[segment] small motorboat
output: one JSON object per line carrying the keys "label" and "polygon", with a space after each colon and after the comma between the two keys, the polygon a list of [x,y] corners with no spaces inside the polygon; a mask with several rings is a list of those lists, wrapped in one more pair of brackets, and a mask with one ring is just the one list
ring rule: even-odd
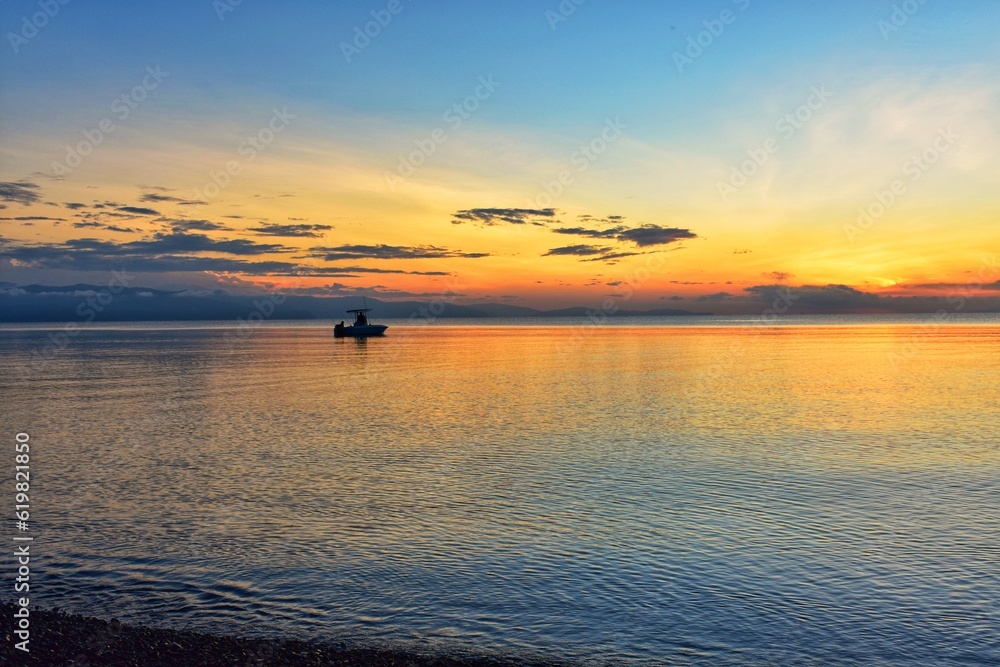
{"label": "small motorboat", "polygon": [[354,324],[345,326],[344,322],[342,321],[334,326],[334,336],[338,338],[348,337],[361,338],[376,336],[382,336],[388,327],[387,325],[379,325],[369,323],[366,313],[374,309],[366,308],[349,310],[347,312],[354,315]]}

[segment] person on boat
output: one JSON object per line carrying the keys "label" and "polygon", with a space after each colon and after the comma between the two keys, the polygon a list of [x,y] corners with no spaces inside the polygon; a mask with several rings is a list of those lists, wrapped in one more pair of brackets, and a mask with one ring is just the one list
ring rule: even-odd
{"label": "person on boat", "polygon": [[364,313],[362,312],[363,313],[358,313],[356,324],[359,325],[366,325],[368,324],[367,319]]}

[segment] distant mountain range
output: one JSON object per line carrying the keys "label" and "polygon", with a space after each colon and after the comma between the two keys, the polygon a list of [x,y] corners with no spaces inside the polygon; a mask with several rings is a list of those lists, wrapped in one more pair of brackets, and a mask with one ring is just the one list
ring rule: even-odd
{"label": "distant mountain range", "polygon": [[[276,298],[264,294],[257,296],[236,296],[222,292],[201,295],[139,287],[120,288],[115,295],[106,287],[87,284],[60,286],[0,284],[0,322],[160,321],[264,319],[271,320],[312,319],[347,320],[346,309],[361,307],[360,297],[280,296]],[[367,301],[378,319],[494,318],[513,317],[579,317],[594,313],[598,308],[575,307],[544,311],[527,307],[496,303],[459,305],[435,301],[385,301],[369,297]],[[615,316],[687,316],[712,314],[673,309],[646,310],[616,310]]]}

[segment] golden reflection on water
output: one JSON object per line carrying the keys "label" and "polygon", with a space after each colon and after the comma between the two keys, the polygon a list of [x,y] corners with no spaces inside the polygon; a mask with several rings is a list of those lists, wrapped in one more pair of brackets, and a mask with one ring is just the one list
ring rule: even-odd
{"label": "golden reflection on water", "polygon": [[[537,649],[549,644],[583,657],[642,659],[674,654],[677,636],[725,650],[782,645],[790,631],[803,636],[797,644],[834,660],[846,650],[842,635],[873,637],[866,649],[876,662],[913,643],[928,655],[948,641],[984,651],[996,628],[981,600],[997,598],[995,490],[998,466],[1000,327],[951,324],[932,328],[906,325],[741,327],[391,327],[386,337],[361,342],[334,338],[328,328],[262,328],[234,341],[219,330],[85,331],[58,361],[60,372],[24,383],[9,373],[3,390],[11,418],[45,446],[38,463],[46,479],[40,500],[51,562],[48,589],[61,606],[175,620],[188,629],[243,622],[280,632],[353,633],[390,639],[414,633],[493,647]],[[8,333],[2,362],[35,343]]]}

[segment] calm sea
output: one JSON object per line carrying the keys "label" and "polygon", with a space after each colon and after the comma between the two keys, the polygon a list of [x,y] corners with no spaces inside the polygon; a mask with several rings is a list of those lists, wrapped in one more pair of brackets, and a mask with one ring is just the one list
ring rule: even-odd
{"label": "calm sea", "polygon": [[237,329],[231,323],[105,325],[74,332],[34,325],[0,327],[0,388],[7,441],[22,430],[31,436],[32,603],[134,623],[232,634],[322,639],[443,651],[568,658],[585,663],[1000,665],[1000,318],[994,317],[801,317],[763,326],[748,318],[633,320],[600,327],[569,320],[412,326],[393,321],[386,337],[364,341],[337,339],[313,321]]}

